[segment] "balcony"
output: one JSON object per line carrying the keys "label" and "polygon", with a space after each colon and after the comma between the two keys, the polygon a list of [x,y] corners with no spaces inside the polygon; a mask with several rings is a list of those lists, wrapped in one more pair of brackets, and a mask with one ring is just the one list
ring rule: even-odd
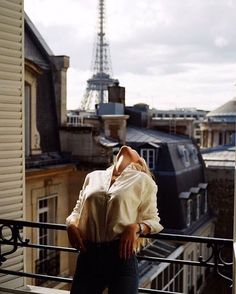
{"label": "balcony", "polygon": [[[225,293],[230,293],[232,290],[232,262],[233,240],[205,237],[159,233],[161,234],[151,235],[152,242],[143,250],[138,255],[139,263],[140,283],[139,293],[163,293],[167,294],[194,293],[199,293],[203,290],[204,283],[211,275],[218,276],[220,280],[224,281],[225,289]],[[24,277],[32,280],[34,285],[40,286],[40,288],[34,286],[23,289],[12,289],[0,287],[0,293],[47,293],[46,288],[53,288],[60,283],[66,284],[68,290],[73,278],[68,274],[61,275],[60,270],[60,253],[73,254],[77,254],[77,250],[56,244],[53,245],[32,243],[30,239],[27,239],[26,232],[44,230],[43,232],[61,232],[66,235],[66,226],[60,224],[38,223],[23,221],[0,219],[0,276],[9,275],[17,277]],[[5,265],[10,257],[20,248],[29,248],[38,252],[38,259],[34,259],[34,272],[26,272],[22,269],[18,270],[11,270]],[[196,244],[197,251],[197,255],[186,254],[186,244]],[[54,293],[68,293],[70,292],[53,289]],[[158,285],[161,289],[157,289]]]}

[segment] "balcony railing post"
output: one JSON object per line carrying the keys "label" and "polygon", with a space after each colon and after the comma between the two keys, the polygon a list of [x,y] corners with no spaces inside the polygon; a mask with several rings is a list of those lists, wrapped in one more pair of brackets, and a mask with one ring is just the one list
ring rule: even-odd
{"label": "balcony railing post", "polygon": [[[6,256],[11,254],[15,252],[18,248],[18,242],[19,242],[23,245],[27,244],[29,241],[29,239],[26,239],[24,242],[21,236],[20,232],[23,228],[23,226],[15,223],[13,224],[4,224],[0,226],[0,265],[1,267],[2,263],[6,261]],[[2,246],[4,245],[11,245],[12,247],[12,249],[11,250],[4,253],[2,253]],[[8,233],[4,234],[4,229],[7,230],[9,230]]]}
{"label": "balcony railing post", "polygon": [[200,256],[199,258],[199,262],[203,265],[205,265],[213,259],[213,265],[214,274],[219,276],[226,280],[230,283],[230,287],[232,287],[232,284],[233,280],[227,276],[226,276],[225,272],[224,275],[221,270],[225,270],[229,268],[229,271],[233,272],[232,271],[232,267],[233,263],[231,262],[226,262],[223,257],[222,254],[223,249],[227,247],[227,245],[210,242],[207,245],[207,247],[212,249],[212,252],[210,256],[205,260]]}

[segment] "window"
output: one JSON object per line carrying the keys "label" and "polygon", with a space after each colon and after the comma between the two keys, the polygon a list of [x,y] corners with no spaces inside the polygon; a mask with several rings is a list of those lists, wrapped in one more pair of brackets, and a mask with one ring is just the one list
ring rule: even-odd
{"label": "window", "polygon": [[37,129],[36,109],[37,101],[37,80],[38,76],[42,73],[42,70],[35,64],[29,60],[25,60],[25,83],[24,90],[25,94],[24,100],[25,116],[24,120],[25,126],[25,154],[27,158],[32,155],[41,154],[40,141],[40,137],[39,133]]}
{"label": "window", "polygon": [[196,201],[197,199],[196,204],[196,219],[197,221],[200,217],[201,207],[201,194],[197,194],[196,197]]}
{"label": "window", "polygon": [[199,183],[198,187],[200,188],[200,196],[201,194],[200,203],[201,201],[200,208],[200,214],[206,214],[208,210],[208,201],[207,186],[208,186],[207,183]]}
{"label": "window", "polygon": [[27,83],[25,83],[25,154],[26,156],[30,156],[31,150],[31,86]]}
{"label": "window", "polygon": [[186,224],[188,228],[191,224],[192,207],[192,201],[190,198],[188,201],[187,199],[187,204],[186,219]]}
{"label": "window", "polygon": [[235,145],[236,143],[236,132],[230,132],[229,137],[229,144],[231,144]]}
{"label": "window", "polygon": [[199,129],[195,129],[195,136],[200,136],[201,135],[201,131]]}
{"label": "window", "polygon": [[[55,276],[59,274],[60,262],[60,256],[58,252],[53,250],[45,249],[38,249],[38,258],[36,261],[36,274],[56,275]],[[56,222],[57,200],[57,196],[50,196],[45,198],[39,199],[38,204],[38,222],[54,223]],[[38,235],[38,244],[43,245],[56,245],[56,231],[43,228],[39,228]],[[37,280],[36,283],[38,286],[44,282],[41,280]]]}
{"label": "window", "polygon": [[141,156],[145,159],[150,170],[154,170],[155,168],[155,149],[141,149]]}
{"label": "window", "polygon": [[223,143],[223,136],[221,131],[219,134],[219,145],[222,145]]}

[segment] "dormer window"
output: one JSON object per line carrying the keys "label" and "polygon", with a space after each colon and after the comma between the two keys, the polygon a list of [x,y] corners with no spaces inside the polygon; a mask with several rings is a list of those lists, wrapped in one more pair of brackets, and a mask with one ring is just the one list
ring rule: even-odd
{"label": "dormer window", "polygon": [[143,157],[147,163],[148,166],[150,170],[154,170],[155,168],[155,149],[154,149],[144,148],[146,149],[141,149],[140,152],[141,157]]}
{"label": "dormer window", "polygon": [[193,145],[192,144],[188,144],[187,149],[188,147],[189,154],[194,163],[197,164],[199,163],[197,148]]}
{"label": "dormer window", "polygon": [[204,197],[204,213],[207,213],[208,209],[208,199],[207,190],[205,190]]}
{"label": "dormer window", "polygon": [[31,154],[31,106],[31,87],[29,84],[25,83],[25,121],[25,154],[26,156],[30,156]]}
{"label": "dormer window", "polygon": [[197,221],[200,217],[201,208],[200,210],[201,207],[201,194],[197,194],[196,197],[196,219]]}
{"label": "dormer window", "polygon": [[190,199],[187,200],[187,204],[186,219],[186,225],[188,228],[191,224],[192,208],[192,200]]}
{"label": "dormer window", "polygon": [[187,148],[183,145],[178,145],[178,153],[181,158],[183,163],[185,167],[189,167],[190,165],[189,152]]}
{"label": "dormer window", "polygon": [[37,154],[41,154],[40,141],[40,137],[39,133],[37,129],[36,115],[37,93],[37,79],[40,74],[42,74],[42,70],[35,64],[33,62],[26,59],[25,62],[25,97],[24,101],[25,109],[25,153],[26,157]]}
{"label": "dormer window", "polygon": [[208,210],[208,199],[207,188],[208,184],[206,183],[201,183],[197,186],[201,189],[201,210],[203,214],[206,214]]}

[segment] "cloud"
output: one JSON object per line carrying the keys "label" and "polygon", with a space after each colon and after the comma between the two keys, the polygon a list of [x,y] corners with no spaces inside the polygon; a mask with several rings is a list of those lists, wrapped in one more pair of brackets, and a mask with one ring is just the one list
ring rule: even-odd
{"label": "cloud", "polygon": [[79,108],[82,99],[84,94],[85,94],[86,83],[87,79],[91,76],[89,71],[82,71],[72,67],[70,67],[67,72],[67,97],[68,97],[72,98],[67,100],[67,108],[70,109],[75,109]]}
{"label": "cloud", "polygon": [[[107,21],[106,26],[107,37],[110,42],[110,48],[114,75],[126,87],[127,99],[129,103],[138,99],[148,101],[154,106],[158,107],[167,106],[188,106],[201,105],[211,109],[231,98],[235,95],[235,84],[236,21],[235,15],[236,7],[236,1],[208,0],[183,0],[179,1],[167,0],[121,0],[117,1],[106,0]],[[91,63],[93,43],[96,31],[95,26],[97,22],[97,0],[78,1],[74,0],[25,0],[25,9],[55,54],[61,55],[65,54],[70,56],[71,62],[71,67],[68,73],[68,105],[73,106],[84,93]]]}
{"label": "cloud", "polygon": [[229,43],[227,39],[221,36],[217,36],[219,37],[216,37],[215,42],[216,47],[223,48],[227,46],[228,46]]}
{"label": "cloud", "polygon": [[[232,98],[232,94],[234,90],[234,79],[230,73],[232,72],[236,65],[236,63],[234,64],[222,67],[217,64],[209,66],[204,64],[191,64],[191,68],[186,72],[164,76],[162,74],[153,76],[146,76],[135,74],[126,74],[121,76],[121,80],[128,81],[127,86],[127,95],[126,100],[129,105],[140,102],[144,102],[149,103],[152,107],[156,107],[161,109],[179,107],[194,107],[205,109],[213,109],[217,105],[221,104]],[[215,75],[212,77],[212,70],[214,70]]]}

